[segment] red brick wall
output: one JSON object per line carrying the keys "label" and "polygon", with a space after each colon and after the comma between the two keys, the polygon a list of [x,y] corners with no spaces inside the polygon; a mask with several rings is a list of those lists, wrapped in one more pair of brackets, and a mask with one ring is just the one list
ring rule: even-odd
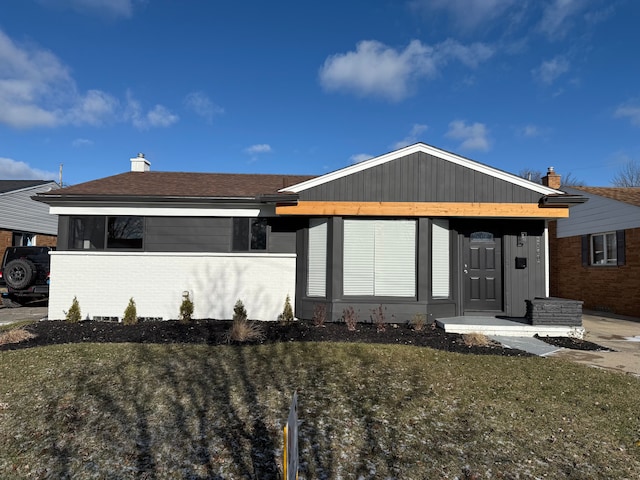
{"label": "red brick wall", "polygon": [[[13,234],[13,230],[8,230],[0,229],[0,262],[4,255],[6,248],[12,246]],[[41,234],[36,234],[36,246],[56,246],[57,242],[57,238],[56,236]]]}
{"label": "red brick wall", "polygon": [[640,317],[640,228],[625,230],[625,243],[626,263],[621,266],[582,266],[581,237],[578,236],[556,239],[556,222],[549,222],[550,254],[550,294],[557,297],[582,300],[585,309],[610,311],[617,314]]}

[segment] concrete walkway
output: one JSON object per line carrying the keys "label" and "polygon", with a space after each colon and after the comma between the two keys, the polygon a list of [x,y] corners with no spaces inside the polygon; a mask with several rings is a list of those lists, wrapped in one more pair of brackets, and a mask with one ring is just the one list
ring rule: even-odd
{"label": "concrete walkway", "polygon": [[611,314],[602,314],[597,312],[585,311],[583,315],[583,325],[586,331],[584,338],[586,340],[614,350],[613,352],[594,352],[563,349],[551,354],[551,357],[568,360],[590,366],[629,374],[640,377],[640,318],[618,316]]}

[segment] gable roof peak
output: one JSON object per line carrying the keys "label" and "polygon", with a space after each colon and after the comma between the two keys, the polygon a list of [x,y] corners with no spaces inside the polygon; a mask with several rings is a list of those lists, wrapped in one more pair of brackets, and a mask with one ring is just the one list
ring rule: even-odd
{"label": "gable roof peak", "polygon": [[435,147],[422,142],[419,142],[396,150],[326,174],[281,190],[290,192],[297,193],[338,179],[356,173],[402,158],[415,153],[423,153],[437,157],[444,160],[517,185],[544,195],[560,194],[564,193],[559,190],[535,183],[518,176],[453,153]]}

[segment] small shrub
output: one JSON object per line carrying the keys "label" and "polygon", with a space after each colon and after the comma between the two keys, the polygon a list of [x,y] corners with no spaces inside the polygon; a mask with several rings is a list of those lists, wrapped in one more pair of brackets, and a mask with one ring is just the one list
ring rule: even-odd
{"label": "small shrub", "polygon": [[386,308],[379,304],[379,306],[371,310],[372,318],[373,323],[376,325],[376,329],[377,333],[386,331],[386,327],[385,316]]}
{"label": "small shrub", "polygon": [[240,299],[238,299],[234,306],[233,312],[233,319],[234,321],[239,320],[247,320],[248,316],[247,312],[243,303]]}
{"label": "small shrub", "polygon": [[285,301],[283,311],[278,318],[281,323],[289,323],[293,321],[294,317],[293,311],[289,295],[287,295]]}
{"label": "small shrub", "polygon": [[411,317],[410,323],[412,327],[415,331],[422,331],[424,328],[426,324],[426,315],[422,313],[415,313],[412,318]]}
{"label": "small shrub", "polygon": [[230,330],[225,334],[227,342],[240,342],[242,343],[252,341],[261,341],[264,337],[264,332],[262,326],[255,322],[251,322],[244,318],[238,318],[234,319]]}
{"label": "small shrub", "polygon": [[314,326],[319,327],[323,327],[326,320],[326,305],[322,303],[316,303],[314,306],[313,316],[312,319]]}
{"label": "small shrub", "polygon": [[81,311],[77,297],[74,296],[71,307],[70,307],[68,312],[66,312],[66,321],[73,323],[78,323],[81,319]]}
{"label": "small shrub", "polygon": [[133,298],[130,298],[129,302],[125,310],[123,317],[123,323],[126,325],[132,325],[137,323],[138,319],[137,314],[137,310],[135,302]]}
{"label": "small shrub", "polygon": [[37,336],[22,328],[14,328],[16,329],[9,330],[0,334],[0,345],[10,344],[14,344],[31,339]]}
{"label": "small shrub", "polygon": [[490,344],[491,342],[487,336],[481,333],[474,332],[463,335],[463,340],[466,346],[470,347],[473,346],[485,346]]}
{"label": "small shrub", "polygon": [[183,296],[182,302],[180,306],[179,319],[182,323],[187,323],[191,320],[194,310],[194,306],[193,301],[190,299],[188,291]]}
{"label": "small shrub", "polygon": [[358,319],[358,315],[351,305],[343,310],[343,314],[342,317],[349,331],[355,331],[357,325]]}

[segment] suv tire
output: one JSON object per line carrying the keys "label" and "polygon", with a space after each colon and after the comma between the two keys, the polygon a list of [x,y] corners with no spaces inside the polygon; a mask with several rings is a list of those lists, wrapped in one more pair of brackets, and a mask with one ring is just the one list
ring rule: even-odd
{"label": "suv tire", "polygon": [[36,269],[35,265],[31,261],[24,259],[15,259],[7,264],[4,270],[4,277],[7,285],[15,289],[22,289],[30,285],[33,281],[35,277]]}

